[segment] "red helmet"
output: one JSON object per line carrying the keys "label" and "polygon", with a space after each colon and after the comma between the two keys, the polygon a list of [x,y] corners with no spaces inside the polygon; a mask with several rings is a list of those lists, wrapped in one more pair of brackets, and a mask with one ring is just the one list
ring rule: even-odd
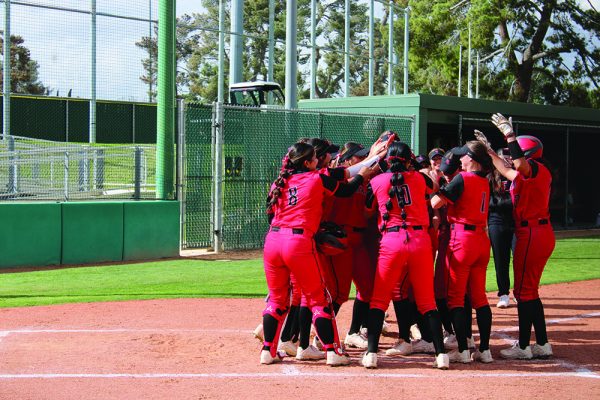
{"label": "red helmet", "polygon": [[517,140],[520,146],[524,153],[526,158],[541,158],[543,153],[543,145],[541,141],[537,138],[533,136],[527,135],[522,135],[517,137]]}

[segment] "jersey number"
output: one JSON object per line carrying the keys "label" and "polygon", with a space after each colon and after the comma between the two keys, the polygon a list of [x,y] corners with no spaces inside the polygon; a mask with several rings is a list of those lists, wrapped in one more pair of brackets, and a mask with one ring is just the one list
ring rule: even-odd
{"label": "jersey number", "polygon": [[401,203],[404,202],[404,206],[407,206],[412,204],[412,200],[409,187],[407,184],[404,184],[400,186],[396,196],[399,204],[403,204]]}
{"label": "jersey number", "polygon": [[292,187],[288,189],[289,194],[288,205],[290,206],[294,206],[296,205],[298,201],[297,192],[297,187]]}

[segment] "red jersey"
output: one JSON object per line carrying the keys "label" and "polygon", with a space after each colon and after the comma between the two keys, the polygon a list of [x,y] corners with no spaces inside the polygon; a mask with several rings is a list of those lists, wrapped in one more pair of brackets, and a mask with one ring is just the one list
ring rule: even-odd
{"label": "red jersey", "polygon": [[345,225],[354,227],[363,228],[367,227],[367,221],[365,213],[365,207],[367,188],[367,184],[363,183],[353,195],[345,198],[335,197],[331,211],[329,220],[341,226]]}
{"label": "red jersey", "polygon": [[546,166],[539,162],[534,160],[528,160],[531,167],[531,177],[525,178],[521,173],[517,172],[517,175],[510,187],[510,192],[513,203],[515,220],[518,226],[519,222],[526,220],[549,219],[549,206],[552,177],[550,172]]}
{"label": "red jersey", "polygon": [[393,206],[391,211],[386,210],[386,204],[390,197],[389,192],[391,188],[391,178],[394,173],[388,172],[379,175],[372,179],[370,183],[374,195],[377,201],[380,218],[380,227],[382,223],[381,216],[387,212],[390,215],[385,227],[402,226],[403,222],[410,226],[429,226],[428,202],[427,195],[432,194],[433,183],[430,178],[417,171],[408,171],[400,173],[404,178],[403,184],[399,186],[400,192],[404,199],[406,216],[406,220],[404,222],[401,215],[401,209],[396,197],[392,198]]}
{"label": "red jersey", "polygon": [[454,223],[467,224],[479,226],[485,226],[487,223],[489,206],[490,188],[489,180],[480,173],[463,171],[456,175],[453,179],[441,192],[448,201],[448,223]]}
{"label": "red jersey", "polygon": [[270,225],[275,226],[293,228],[301,228],[306,229],[312,232],[317,232],[319,226],[321,221],[323,210],[323,201],[325,198],[333,195],[336,188],[332,190],[327,189],[323,184],[321,177],[320,171],[310,171],[308,172],[296,173],[286,180],[285,186],[281,190],[281,195],[278,199],[274,209],[275,213]]}

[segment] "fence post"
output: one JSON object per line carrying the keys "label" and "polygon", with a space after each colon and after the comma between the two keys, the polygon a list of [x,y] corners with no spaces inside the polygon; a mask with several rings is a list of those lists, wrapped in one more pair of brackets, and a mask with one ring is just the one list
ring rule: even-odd
{"label": "fence post", "polygon": [[569,158],[570,150],[570,130],[568,126],[566,129],[565,158],[565,210],[564,214],[565,222],[565,227],[569,227],[569,204],[570,190],[569,186],[570,164],[570,156]]}
{"label": "fence post", "polygon": [[104,149],[96,149],[94,158],[95,164],[95,179],[96,189],[103,189],[104,175]]}
{"label": "fence post", "polygon": [[69,152],[65,150],[64,157],[64,197],[65,201],[69,201]]}
{"label": "fence post", "polygon": [[135,157],[134,176],[134,199],[138,200],[141,196],[141,164],[143,149],[136,145],[135,150]]}
{"label": "fence post", "polygon": [[87,152],[85,150],[79,152],[79,177],[78,181],[79,185],[79,191],[82,192],[87,190],[89,179],[89,165],[87,156]]}
{"label": "fence post", "polygon": [[183,99],[179,99],[178,112],[178,125],[177,146],[177,150],[176,154],[177,158],[176,197],[180,202],[180,249],[186,247],[185,244],[186,239],[185,230],[186,219],[185,186],[186,181],[185,174],[185,124],[186,118],[185,111],[185,103]]}
{"label": "fence post", "polygon": [[222,201],[223,177],[223,167],[222,163],[223,155],[223,125],[224,119],[223,104],[217,101],[213,108],[213,140],[214,178],[213,182],[214,186],[213,195],[213,250],[218,253],[222,251],[223,244],[222,229],[223,205]]}
{"label": "fence post", "polygon": [[16,167],[15,152],[15,148],[14,137],[11,135],[4,135],[5,140],[7,140],[8,144],[7,149],[10,155],[9,160],[10,160],[8,172],[8,192],[12,194],[16,193]]}

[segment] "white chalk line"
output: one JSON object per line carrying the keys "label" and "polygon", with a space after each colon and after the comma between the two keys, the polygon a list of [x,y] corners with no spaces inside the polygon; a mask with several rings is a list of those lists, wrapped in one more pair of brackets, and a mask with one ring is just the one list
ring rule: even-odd
{"label": "white chalk line", "polygon": [[21,379],[113,379],[117,378],[134,379],[221,379],[240,378],[245,379],[304,378],[387,378],[404,379],[408,378],[417,379],[439,379],[443,376],[456,379],[471,378],[538,378],[542,377],[553,378],[573,378],[600,379],[600,375],[585,373],[570,372],[562,373],[558,372],[554,373],[545,372],[527,373],[467,373],[458,370],[459,374],[446,373],[442,372],[438,374],[377,373],[338,373],[316,372],[303,372],[294,368],[293,374],[286,371],[278,373],[154,373],[108,373],[104,374],[58,373],[34,374],[0,374],[0,380]]}
{"label": "white chalk line", "polygon": [[[292,365],[282,365],[282,372],[278,373],[215,373],[211,374],[201,373],[187,373],[142,373],[75,374],[57,373],[35,374],[0,374],[0,379],[80,379],[84,378],[93,379],[112,379],[116,378],[137,379],[163,379],[167,378],[186,379],[217,379],[240,378],[252,379],[261,378],[289,378],[293,377],[312,378],[366,378],[393,378],[400,379],[407,378],[422,379],[432,378],[436,375],[426,374],[382,373],[346,373],[304,372]],[[243,329],[179,329],[145,328],[136,329],[130,328],[116,328],[114,329],[21,329],[0,331],[0,340],[10,334],[76,333],[134,333],[138,332],[157,333],[193,333],[250,334],[251,331]],[[461,371],[460,377],[483,378],[537,378],[541,377],[568,378],[572,377],[583,378],[600,379],[599,375],[586,368],[565,361],[553,359],[558,365],[574,372],[496,373],[467,373]],[[577,315],[572,317],[555,319],[546,321],[548,325],[561,323],[600,316],[600,312]],[[511,327],[495,331],[491,334],[512,343],[514,339],[504,333],[518,331],[518,327]]]}

